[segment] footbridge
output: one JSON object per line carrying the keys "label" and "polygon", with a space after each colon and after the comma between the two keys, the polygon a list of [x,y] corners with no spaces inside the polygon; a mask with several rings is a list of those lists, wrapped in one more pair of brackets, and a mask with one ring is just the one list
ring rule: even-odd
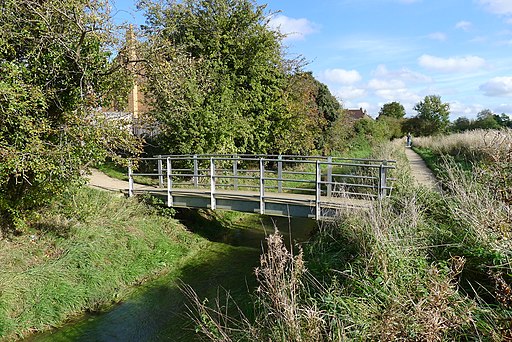
{"label": "footbridge", "polygon": [[163,198],[169,207],[180,208],[202,208],[231,210],[277,216],[298,217],[307,217],[321,220],[333,218],[339,210],[350,208],[362,208],[369,207],[373,201],[378,201],[390,195],[394,179],[390,177],[390,170],[395,168],[395,161],[389,160],[339,158],[335,157],[287,155],[229,155],[210,154],[206,155],[163,155],[133,160],[128,170],[129,187],[128,191],[130,196],[137,194],[146,193]]}

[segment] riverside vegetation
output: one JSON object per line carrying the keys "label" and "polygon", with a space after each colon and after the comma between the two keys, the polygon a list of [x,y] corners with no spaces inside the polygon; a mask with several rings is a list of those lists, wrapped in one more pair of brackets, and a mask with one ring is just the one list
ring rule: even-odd
{"label": "riverside vegetation", "polygon": [[134,199],[128,199],[99,190],[85,188],[64,193],[58,201],[43,211],[32,214],[30,232],[22,236],[0,241],[0,263],[2,267],[0,274],[0,340],[8,341],[32,332],[41,331],[60,325],[70,317],[81,314],[85,311],[95,312],[124,299],[132,287],[186,263],[190,256],[200,250],[205,250],[207,241],[189,232],[174,219],[160,215],[154,208]]}
{"label": "riverside vegetation", "polygon": [[226,318],[224,306],[207,307],[189,289],[185,289],[197,306],[196,321],[205,335],[214,341],[263,340],[281,341],[400,340],[430,341],[461,340],[501,341],[512,338],[511,244],[509,239],[512,230],[511,207],[508,198],[510,187],[499,189],[500,182],[488,183],[489,171],[498,176],[510,175],[511,151],[510,131],[468,133],[464,136],[437,137],[415,142],[424,148],[431,142],[437,144],[436,153],[443,154],[453,150],[447,145],[454,140],[472,156],[482,155],[481,146],[470,143],[475,136],[500,137],[499,144],[494,140],[493,159],[472,159],[472,172],[468,172],[451,160],[437,159],[437,167],[442,171],[443,194],[413,186],[401,142],[382,149],[398,160],[397,186],[391,199],[376,204],[370,211],[342,212],[336,223],[321,225],[318,234],[295,254],[285,249],[279,234],[268,237],[268,250],[262,255],[260,265],[256,270],[259,287],[255,293],[254,320],[248,320],[241,312],[240,319]]}

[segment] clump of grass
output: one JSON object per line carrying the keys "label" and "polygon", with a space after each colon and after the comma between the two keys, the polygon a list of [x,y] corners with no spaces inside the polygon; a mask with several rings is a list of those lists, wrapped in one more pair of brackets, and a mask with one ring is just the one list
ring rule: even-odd
{"label": "clump of grass", "polygon": [[0,274],[0,339],[11,340],[31,332],[43,330],[60,325],[70,316],[79,314],[85,311],[96,311],[123,298],[130,287],[155,276],[176,264],[180,258],[187,254],[196,243],[189,233],[174,220],[157,215],[153,209],[133,199],[126,199],[107,192],[85,188],[77,192],[69,193],[52,206],[32,217],[31,230],[28,234],[8,240],[0,240],[0,263],[2,267]]}
{"label": "clump of grass", "polygon": [[[238,309],[238,319],[227,314],[229,302],[221,303],[217,300],[213,307],[206,302],[200,300],[193,290],[189,287],[184,287],[185,293],[191,298],[195,312],[193,316],[200,332],[211,340],[218,341],[237,341],[241,340],[272,341],[282,340],[291,341],[322,341],[328,332],[327,326],[322,313],[314,302],[305,296],[305,291],[308,286],[315,284],[309,276],[304,264],[302,251],[299,247],[299,253],[295,255],[285,247],[282,236],[277,232],[267,237],[267,250],[260,256],[260,266],[256,268],[255,272],[259,285],[256,291],[256,296],[254,320],[249,320],[243,312]],[[237,305],[231,301],[231,305]]]}

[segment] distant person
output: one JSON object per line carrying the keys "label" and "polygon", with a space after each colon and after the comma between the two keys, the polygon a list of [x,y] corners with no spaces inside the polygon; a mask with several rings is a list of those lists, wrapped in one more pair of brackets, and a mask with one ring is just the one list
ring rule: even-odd
{"label": "distant person", "polygon": [[411,147],[412,143],[412,138],[411,133],[407,133],[406,140],[406,145],[407,147]]}

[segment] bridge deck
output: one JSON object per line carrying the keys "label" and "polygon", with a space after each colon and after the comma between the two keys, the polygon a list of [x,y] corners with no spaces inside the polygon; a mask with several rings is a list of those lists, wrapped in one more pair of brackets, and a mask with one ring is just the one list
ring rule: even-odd
{"label": "bridge deck", "polygon": [[[286,216],[316,218],[316,208],[317,204],[315,195],[287,193],[267,192],[264,196],[260,196],[260,192],[250,191],[219,190],[213,194],[216,203],[215,208],[217,209],[232,210],[270,215],[275,216]],[[179,208],[212,208],[211,201],[212,193],[206,189],[173,189],[170,194],[172,197],[171,201],[172,207]],[[344,197],[324,196],[320,196],[319,204],[321,213],[321,218],[325,219],[334,217],[339,210],[353,208],[367,208],[372,204],[372,199],[359,199]],[[167,189],[154,187],[145,185],[136,184],[132,193],[136,194],[148,193],[152,195],[160,197],[167,201],[168,192]],[[264,201],[263,208],[260,207],[260,200]]]}

